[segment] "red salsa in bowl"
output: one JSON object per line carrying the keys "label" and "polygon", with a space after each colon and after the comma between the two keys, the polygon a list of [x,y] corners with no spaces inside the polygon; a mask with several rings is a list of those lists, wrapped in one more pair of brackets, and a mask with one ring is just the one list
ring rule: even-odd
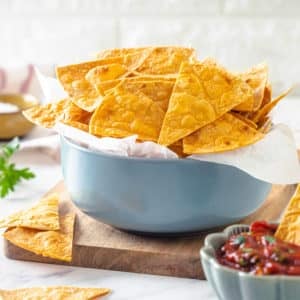
{"label": "red salsa in bowl", "polygon": [[270,275],[274,274],[295,275],[300,275],[300,246],[285,242],[274,237],[275,232],[277,228],[277,224],[272,224],[262,221],[254,222],[250,227],[249,232],[243,232],[239,234],[233,235],[221,246],[217,252],[217,258],[220,264],[234,269],[259,275]]}

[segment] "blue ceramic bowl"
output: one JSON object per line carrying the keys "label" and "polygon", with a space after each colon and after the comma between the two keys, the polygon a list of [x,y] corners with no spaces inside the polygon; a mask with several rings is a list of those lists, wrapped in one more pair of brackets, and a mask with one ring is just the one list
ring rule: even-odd
{"label": "blue ceramic bowl", "polygon": [[164,234],[194,232],[235,222],[255,211],[262,203],[270,190],[271,184],[256,179],[236,168],[224,165],[185,159],[176,159],[172,160],[135,158],[122,157],[94,152],[80,146],[63,137],[61,137],[61,153],[63,174],[66,186],[74,203],[85,213],[103,222],[124,230],[147,233]]}
{"label": "blue ceramic bowl", "polygon": [[215,254],[217,249],[233,234],[237,234],[241,232],[249,231],[249,225],[233,225],[226,228],[223,232],[219,233],[209,234],[205,240],[205,245],[200,251],[202,266],[206,277],[214,289],[220,300],[295,300],[300,299],[300,276],[273,275],[265,276],[260,276],[238,271],[222,265],[218,263]]}

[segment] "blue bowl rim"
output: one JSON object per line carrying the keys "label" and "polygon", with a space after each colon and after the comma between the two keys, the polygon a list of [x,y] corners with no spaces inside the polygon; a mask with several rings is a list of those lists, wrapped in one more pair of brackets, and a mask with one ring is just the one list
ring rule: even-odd
{"label": "blue bowl rim", "polygon": [[216,162],[204,161],[187,158],[179,158],[175,159],[175,158],[170,159],[160,158],[151,158],[133,157],[129,157],[111,154],[98,151],[94,151],[82,146],[68,138],[60,134],[61,141],[62,140],[71,147],[76,149],[80,151],[88,153],[89,155],[100,156],[112,159],[127,161],[131,161],[155,164],[200,164],[198,165],[205,164],[212,164],[218,166],[224,166],[238,170],[242,173],[249,176],[254,179],[267,184],[271,184],[269,183],[254,177],[246,172],[235,166],[220,163]]}
{"label": "blue bowl rim", "polygon": [[252,176],[240,169],[234,166],[228,165],[223,164],[215,162],[209,162],[203,161],[187,158],[174,158],[170,159],[160,158],[152,158],[134,157],[130,157],[111,154],[98,151],[94,151],[80,145],[68,138],[60,134],[60,138],[66,143],[70,146],[88,154],[97,156],[101,156],[113,159],[142,162],[170,164],[175,163],[191,163],[196,164],[194,163],[202,164],[200,163],[213,164],[218,165],[225,166],[237,169],[246,174],[252,177]]}
{"label": "blue bowl rim", "polygon": [[[300,281],[300,275],[257,275],[241,271],[222,265],[217,261],[216,256],[211,254],[212,250],[215,254],[216,248],[208,241],[213,237],[218,237],[221,239],[228,239],[231,234],[230,233],[234,230],[243,228],[243,229],[247,228],[249,230],[250,226],[243,224],[234,224],[236,225],[231,225],[227,227],[221,232],[212,233],[207,235],[205,239],[204,246],[200,250],[200,258],[209,262],[210,267],[213,267],[218,270],[218,269],[236,276],[242,277],[250,279],[266,280],[270,281],[271,280],[294,281]],[[279,224],[276,221],[275,224]]]}

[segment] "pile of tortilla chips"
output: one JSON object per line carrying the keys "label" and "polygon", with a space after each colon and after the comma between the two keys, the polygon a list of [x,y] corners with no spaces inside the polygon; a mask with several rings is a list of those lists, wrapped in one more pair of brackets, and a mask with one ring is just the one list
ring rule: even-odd
{"label": "pile of tortilla chips", "polygon": [[152,141],[168,147],[180,155],[212,153],[231,150],[254,143],[262,138],[270,130],[272,125],[269,114],[272,109],[287,93],[271,101],[272,89],[268,79],[268,69],[266,64],[260,64],[242,73],[233,73],[221,66],[213,59],[197,60],[194,48],[166,47],[125,48],[105,50],[99,53],[96,60],[57,68],[57,77],[69,97],[50,104],[34,107],[24,112],[25,116],[34,123],[50,128],[59,122],[78,128],[98,137],[121,138],[136,134],[139,141]]}
{"label": "pile of tortilla chips", "polygon": [[72,261],[73,231],[75,218],[75,214],[59,215],[58,204],[59,206],[59,199],[57,194],[52,194],[40,200],[36,205],[29,209],[14,214],[0,221],[0,228],[8,228],[4,233],[4,238],[19,247],[36,254],[68,262]]}

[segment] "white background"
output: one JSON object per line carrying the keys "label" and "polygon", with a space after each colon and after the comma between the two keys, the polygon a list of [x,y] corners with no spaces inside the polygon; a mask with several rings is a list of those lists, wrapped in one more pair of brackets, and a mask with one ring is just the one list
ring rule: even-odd
{"label": "white background", "polygon": [[100,49],[112,47],[123,47],[156,44],[178,44],[196,47],[200,58],[211,56],[215,57],[221,62],[234,70],[242,70],[253,64],[265,61],[270,65],[272,81],[279,90],[299,80],[300,76],[299,68],[300,38],[300,0],[270,0],[266,1],[258,0],[0,0],[0,65],[22,61],[42,64],[65,63],[90,58]]}

